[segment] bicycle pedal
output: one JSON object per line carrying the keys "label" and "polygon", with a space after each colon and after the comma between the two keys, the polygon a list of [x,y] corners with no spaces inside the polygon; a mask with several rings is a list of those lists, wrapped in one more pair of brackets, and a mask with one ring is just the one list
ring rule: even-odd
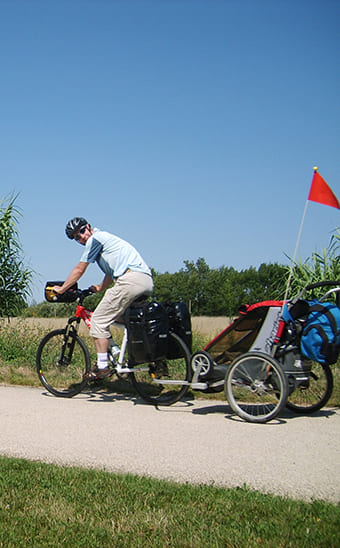
{"label": "bicycle pedal", "polygon": [[105,380],[111,378],[115,371],[113,370],[115,369],[109,369],[109,371],[104,375],[106,376],[99,376],[97,375],[97,371],[90,371],[87,373],[83,375],[84,380],[88,381],[89,382],[96,382]]}

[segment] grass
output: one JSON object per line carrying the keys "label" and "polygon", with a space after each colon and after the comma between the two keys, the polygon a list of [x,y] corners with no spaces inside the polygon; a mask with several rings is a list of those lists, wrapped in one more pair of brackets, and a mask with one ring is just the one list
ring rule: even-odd
{"label": "grass", "polygon": [[153,547],[249,547],[260,546],[277,548],[284,547],[337,547],[340,543],[340,506],[318,501],[309,502],[295,501],[286,498],[260,494],[247,488],[226,489],[214,486],[180,484],[129,475],[122,476],[100,471],[77,468],[61,468],[54,465],[0,457],[0,545],[8,548],[24,546],[45,547],[50,546]]}

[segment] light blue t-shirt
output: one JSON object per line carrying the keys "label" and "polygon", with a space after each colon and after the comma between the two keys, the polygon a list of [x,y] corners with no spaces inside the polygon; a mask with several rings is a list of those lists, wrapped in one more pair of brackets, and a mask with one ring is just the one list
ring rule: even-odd
{"label": "light blue t-shirt", "polygon": [[102,271],[113,279],[122,275],[128,268],[132,271],[145,273],[151,276],[151,271],[141,256],[133,246],[127,242],[113,234],[94,228],[92,236],[87,240],[84,251],[80,260],[81,262],[92,263],[96,262]]}

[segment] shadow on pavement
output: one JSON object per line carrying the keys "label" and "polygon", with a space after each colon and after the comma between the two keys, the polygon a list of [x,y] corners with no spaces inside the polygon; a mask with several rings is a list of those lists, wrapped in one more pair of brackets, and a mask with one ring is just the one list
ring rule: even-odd
{"label": "shadow on pavement", "polygon": [[[263,424],[281,424],[293,419],[301,417],[319,418],[322,417],[328,418],[334,415],[337,412],[333,409],[329,408],[324,408],[311,414],[306,413],[302,414],[298,414],[287,408],[285,408],[279,416]],[[222,413],[226,415],[225,418],[230,420],[234,420],[243,422],[245,421],[236,415],[235,415],[228,403],[224,404],[219,404],[211,406],[204,407],[197,409],[193,409],[191,413],[201,415],[206,415],[218,413]]]}

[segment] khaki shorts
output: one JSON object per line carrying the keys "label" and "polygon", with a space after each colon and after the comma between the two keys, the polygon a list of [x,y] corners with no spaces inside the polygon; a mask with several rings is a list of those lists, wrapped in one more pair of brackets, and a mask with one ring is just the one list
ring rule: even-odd
{"label": "khaki shorts", "polygon": [[129,270],[118,278],[112,288],[107,289],[103,298],[95,310],[92,316],[91,321],[90,335],[96,338],[109,338],[111,335],[109,328],[110,325],[122,317],[126,309],[135,299],[143,294],[151,297],[153,289],[153,282],[152,277],[146,274]]}

